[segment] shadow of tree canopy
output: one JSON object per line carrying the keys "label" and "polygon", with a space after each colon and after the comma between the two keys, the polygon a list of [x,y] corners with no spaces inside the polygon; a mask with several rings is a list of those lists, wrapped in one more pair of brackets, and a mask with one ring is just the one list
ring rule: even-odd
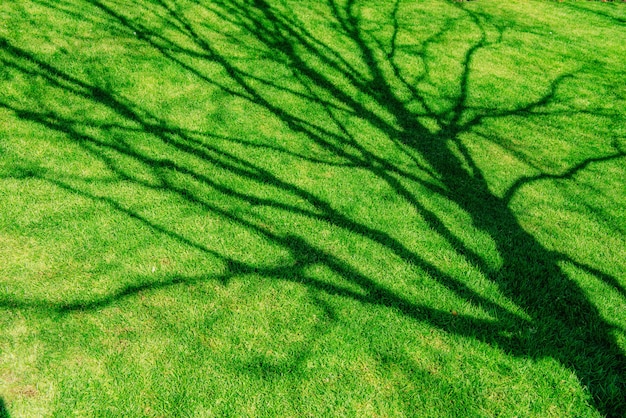
{"label": "shadow of tree canopy", "polygon": [[4,402],[2,398],[0,398],[0,418],[10,418],[10,416],[7,410]]}
{"label": "shadow of tree canopy", "polygon": [[[158,282],[148,280],[112,291],[107,295],[57,303],[0,296],[0,306],[64,312],[98,308],[148,289],[212,280],[226,283],[235,276],[247,275],[298,282],[322,293],[395,309],[416,321],[504,349],[510,356],[554,359],[571,370],[591,392],[595,409],[608,416],[621,416],[626,410],[626,360],[613,335],[614,327],[562,267],[566,263],[598,279],[626,298],[626,291],[614,276],[545,245],[522,225],[512,204],[522,190],[544,181],[568,182],[590,168],[624,160],[626,153],[618,137],[599,147],[592,147],[585,159],[555,161],[553,167],[544,167],[512,140],[491,135],[491,123],[519,123],[541,117],[547,125],[557,118],[583,114],[618,118],[609,108],[582,107],[560,93],[565,85],[587,71],[581,62],[579,72],[529,72],[529,91],[516,102],[489,90],[488,78],[474,65],[477,60],[497,59],[510,24],[460,6],[442,5],[447,14],[424,28],[415,27],[414,18],[426,13],[422,6],[398,0],[373,7],[355,0],[302,2],[260,0],[144,1],[130,8],[117,1],[29,1],[53,13],[79,19],[93,32],[64,33],[62,28],[50,27],[52,44],[56,37],[86,43],[105,40],[108,49],[93,57],[93,66],[73,66],[64,46],[56,45],[56,55],[37,54],[16,40],[0,38],[0,58],[5,78],[32,86],[27,95],[8,93],[0,98],[0,108],[63,138],[111,176],[100,178],[24,162],[2,178],[35,179],[100,204],[214,260],[216,272],[198,276],[175,275]],[[452,327],[449,312],[397,291],[394,286],[353,263],[345,251],[322,243],[316,235],[327,233],[368,243],[382,254],[410,265],[455,295],[492,313],[495,321],[459,314]],[[388,227],[382,211],[379,219],[369,219],[353,205],[341,206],[341,194],[361,185],[341,178],[341,173],[361,178],[363,190],[351,198],[358,200],[377,190],[390,195],[389,204],[406,206],[408,221],[401,227],[410,232],[417,217],[440,243],[498,287],[499,292],[528,316],[522,317],[472,288],[462,277]],[[163,196],[196,209],[247,234],[261,247],[280,255],[266,263],[246,255],[246,239],[217,246],[198,240],[173,220],[160,218],[138,204],[127,202],[118,189],[130,184],[145,191],[146,196]],[[206,102],[206,114],[180,118],[185,104],[160,102],[160,87],[186,89],[186,82],[204,86],[197,99]],[[506,148],[514,158],[534,169],[500,179],[484,158],[484,149]],[[151,60],[182,75],[178,81],[133,80],[128,68]],[[459,221],[472,233],[487,235],[494,244],[489,257],[454,225]],[[324,281],[309,273],[313,266],[325,266],[345,283]],[[125,90],[131,83],[146,83],[147,94],[130,97]],[[326,178],[313,178],[301,167],[316,167],[329,173]],[[127,62],[114,54],[122,47],[132,56]],[[532,336],[521,336],[516,330],[533,328]],[[301,171],[296,178],[289,171],[292,162]],[[230,105],[231,115],[220,113]]]}

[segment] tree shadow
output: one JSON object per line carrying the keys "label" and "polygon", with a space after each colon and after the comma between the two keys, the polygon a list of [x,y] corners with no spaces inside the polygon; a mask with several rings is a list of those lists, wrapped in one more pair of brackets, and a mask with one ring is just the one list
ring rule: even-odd
{"label": "tree shadow", "polygon": [[0,396],[0,418],[10,418],[10,415],[7,408],[6,407],[3,399]]}
{"label": "tree shadow", "polygon": [[621,5],[617,3],[613,5],[608,4],[603,7],[599,8],[596,4],[587,5],[583,5],[574,3],[565,3],[563,6],[578,12],[589,13],[602,18],[611,23],[623,26],[626,26],[626,18],[622,16],[614,11],[619,10]]}
{"label": "tree shadow", "polygon": [[[538,174],[518,177],[501,196],[493,192],[489,178],[462,137],[489,120],[551,112],[549,106],[558,100],[557,91],[573,74],[561,74],[550,80],[541,96],[507,109],[485,109],[471,105],[473,66],[478,54],[501,42],[502,33],[484,17],[459,6],[433,36],[402,45],[399,38],[412,30],[400,17],[401,1],[390,2],[387,16],[368,17],[355,0],[319,2],[329,22],[320,33],[301,18],[296,5],[285,2],[220,0],[211,2],[191,1],[187,5],[222,23],[193,21],[183,9],[163,0],[144,3],[144,18],[130,17],[118,5],[95,1],[61,4],[38,0],[40,5],[94,22],[104,22],[120,36],[127,34],[132,45],[140,45],[201,82],[260,108],[293,134],[302,136],[321,151],[317,155],[296,144],[281,145],[180,126],[112,87],[71,73],[7,39],[0,39],[0,60],[7,70],[42,83],[71,100],[106,111],[113,116],[105,121],[91,114],[64,114],[52,98],[44,94],[34,98],[38,106],[0,97],[0,108],[67,138],[87,155],[105,165],[116,179],[172,196],[245,229],[289,254],[288,261],[270,266],[244,261],[216,250],[135,210],[116,197],[96,193],[86,185],[94,179],[69,177],[50,170],[28,167],[9,177],[37,179],[72,194],[98,202],[164,236],[217,259],[223,267],[221,273],[198,276],[170,275],[157,282],[147,277],[102,297],[51,304],[45,301],[0,300],[0,306],[50,310],[62,313],[86,309],[97,309],[145,290],[212,280],[227,283],[231,278],[248,274],[300,283],[314,290],[371,305],[390,307],[417,321],[501,348],[513,357],[552,358],[573,371],[591,393],[594,407],[605,416],[621,416],[626,410],[625,356],[613,335],[614,326],[607,322],[577,283],[564,273],[559,263],[568,262],[615,289],[625,299],[626,291],[617,278],[547,247],[522,227],[510,204],[522,188],[544,181],[568,181],[589,167],[625,159],[626,153],[616,144],[610,153],[589,156],[558,173],[540,170]],[[472,289],[461,278],[447,272],[389,231],[354,217],[306,187],[287,180],[261,162],[245,159],[211,139],[253,150],[259,148],[317,164],[359,170],[381,182],[422,217],[427,226],[531,318],[526,320]],[[211,194],[243,204],[280,211],[347,231],[417,268],[460,298],[497,313],[497,322],[459,315],[451,327],[449,312],[416,302],[354,266],[340,256],[299,235],[297,230],[282,231],[222,206]],[[469,216],[471,227],[490,236],[502,261],[497,268],[446,224],[444,212],[427,204],[423,192],[444,198]],[[460,28],[468,31],[458,57],[453,91],[438,103],[426,87],[437,86],[434,52]],[[350,285],[324,282],[306,272],[314,265],[324,265]],[[172,155],[157,155],[132,141],[135,134],[147,134],[155,147],[171,150]],[[290,74],[282,78],[255,69],[254,60],[270,63]],[[360,130],[382,134],[386,148],[374,147]],[[218,170],[240,180],[246,187],[225,183],[210,174]],[[317,110],[315,117],[280,97],[294,98]],[[421,64],[421,70],[411,73],[401,62],[409,56]],[[122,162],[130,160],[147,175],[142,176]],[[205,68],[205,62],[216,66],[219,76]],[[532,336],[510,331],[533,328]],[[270,189],[272,194],[257,192],[262,188]]]}

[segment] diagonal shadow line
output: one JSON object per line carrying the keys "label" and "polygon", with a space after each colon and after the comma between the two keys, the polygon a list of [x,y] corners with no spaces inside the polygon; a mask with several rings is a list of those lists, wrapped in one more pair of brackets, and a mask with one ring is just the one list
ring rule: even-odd
{"label": "diagonal shadow line", "polygon": [[[501,318],[494,320],[481,319],[461,314],[454,314],[425,305],[413,303],[383,288],[368,288],[362,293],[306,275],[303,270],[310,265],[301,261],[298,264],[266,268],[238,263],[228,264],[223,274],[189,276],[173,275],[156,281],[151,277],[147,282],[125,286],[106,296],[89,300],[78,300],[70,302],[52,302],[20,300],[8,297],[0,297],[0,307],[6,308],[36,310],[64,315],[75,312],[100,310],[145,292],[152,292],[179,286],[187,286],[211,281],[226,284],[234,278],[252,274],[256,277],[294,282],[335,297],[346,298],[367,305],[384,307],[396,310],[418,322],[423,322],[444,331],[452,330],[460,335],[478,339],[496,347],[506,347],[511,344],[512,334],[518,331],[520,321],[525,322],[527,328],[532,329],[532,323],[515,316],[517,325],[514,329],[503,326]],[[363,280],[370,282],[367,278],[346,265],[335,260],[329,265],[343,275],[357,281]],[[325,262],[327,254],[322,255],[318,253],[313,257],[318,257],[312,263]],[[308,253],[307,258],[312,258]]]}
{"label": "diagonal shadow line", "polygon": [[[80,310],[93,310],[105,307],[117,301],[134,296],[140,292],[206,281],[217,281],[225,284],[234,276],[253,274],[268,278],[278,278],[311,286],[330,295],[349,298],[362,303],[398,309],[406,315],[418,321],[427,321],[445,330],[450,323],[450,313],[414,303],[390,290],[357,271],[347,263],[320,249],[314,247],[303,239],[293,235],[280,236],[268,230],[237,217],[229,212],[204,204],[207,210],[239,223],[291,251],[295,260],[293,265],[266,268],[245,263],[223,255],[149,220],[145,217],[124,207],[118,202],[109,198],[94,195],[76,188],[59,180],[33,173],[30,177],[45,181],[71,193],[108,205],[113,209],[145,225],[153,230],[218,259],[226,266],[224,273],[211,276],[199,276],[187,277],[176,275],[167,280],[130,285],[118,290],[107,296],[92,300],[75,301],[70,303],[57,303],[26,301],[20,301],[10,298],[0,299],[0,305],[13,308],[31,308],[48,310],[64,313]],[[489,335],[504,335],[505,329],[500,326],[501,322],[512,323],[527,322],[523,318],[476,294],[460,294],[464,299],[497,313],[499,320],[495,322],[481,320],[461,315],[455,316],[455,321],[460,327],[462,323],[472,324],[468,330],[473,330],[469,336],[479,338],[473,331],[492,329],[479,337],[494,343],[499,339],[492,339]],[[336,272],[348,282],[357,284],[365,293],[359,292],[307,276],[303,271],[308,267],[315,264],[323,264]],[[453,277],[443,278],[445,273],[439,272],[438,280],[445,285],[460,287]],[[505,345],[506,338],[498,343]]]}
{"label": "diagonal shadow line", "polygon": [[[333,210],[327,203],[288,183],[283,183],[268,172],[264,171],[265,179],[269,179],[280,188],[290,191],[311,202],[317,208],[323,208],[323,215],[302,210],[298,208],[278,203],[268,199],[258,199],[214,183],[211,179],[200,175],[184,167],[177,166],[173,161],[154,160],[114,144],[107,144],[74,131],[69,130],[70,123],[66,120],[51,121],[51,115],[47,114],[42,117],[38,113],[21,110],[16,112],[20,117],[35,121],[47,127],[73,136],[78,143],[90,142],[102,147],[108,147],[140,161],[147,166],[157,166],[173,169],[211,185],[223,193],[229,194],[257,205],[267,205],[328,222],[333,225],[356,232],[390,249],[400,257],[418,266],[451,290],[468,300],[476,300],[482,305],[501,312],[504,317],[506,313],[502,308],[471,290],[459,281],[443,273],[410,251],[389,235],[357,223]],[[206,206],[206,203],[189,195],[187,191],[171,184],[157,186],[157,189],[165,188],[195,203]],[[139,219],[136,214],[129,213],[116,202],[109,199],[96,198],[100,200],[104,199],[117,210],[128,214],[132,217],[146,222],[148,226],[161,232],[166,232],[156,225],[144,219]],[[462,244],[457,239],[447,234],[457,246]],[[241,221],[220,210],[222,216],[230,217],[236,221]],[[250,172],[235,172],[241,176],[251,176]],[[196,244],[184,241],[184,237],[175,237],[196,248]],[[185,151],[195,153],[194,149],[183,148]],[[233,171],[233,166],[226,166],[221,167]],[[114,171],[119,172],[115,167],[109,164],[110,168]],[[76,193],[81,193],[76,189],[71,189]],[[144,187],[153,187],[147,183]],[[439,220],[433,215],[431,219]],[[202,158],[209,158],[206,154]],[[389,177],[389,181],[396,181]],[[210,210],[217,211],[214,207]]]}
{"label": "diagonal shadow line", "polygon": [[208,61],[215,61],[219,64],[223,63],[224,59],[217,55],[211,46],[206,42],[200,38],[191,37],[191,40],[200,48],[200,52],[192,50],[182,47],[177,43],[158,34],[139,23],[130,20],[123,15],[98,0],[90,0],[88,1],[115,21],[137,34],[140,38],[143,41],[159,52],[165,57],[178,65],[184,70],[197,77],[210,85],[214,85],[224,91],[236,97],[240,97],[253,102],[260,98],[253,95],[249,95],[236,70],[235,68],[221,66],[227,71],[228,75],[238,82],[238,85],[244,87],[238,91],[226,85],[221,84],[201,72],[196,68],[180,59],[176,54],[182,54],[187,57],[204,59]]}
{"label": "diagonal shadow line", "polygon": [[508,205],[519,190],[528,185],[545,180],[571,180],[578,174],[590,166],[599,163],[613,161],[626,157],[626,152],[619,150],[615,153],[598,157],[587,158],[572,166],[562,173],[558,174],[542,173],[532,176],[524,176],[519,178],[511,185],[502,198]]}
{"label": "diagonal shadow line", "polygon": [[[619,236],[626,236],[626,222],[619,222],[620,215],[617,215],[617,222],[614,215],[602,205],[602,207],[598,207],[598,204],[590,203],[587,202],[582,205],[591,216],[599,223],[607,226]],[[576,185],[580,184],[582,190],[605,199],[612,200],[615,205],[620,205],[614,199],[605,192],[599,191],[598,188],[591,185],[580,182]]]}
{"label": "diagonal shadow line", "polygon": [[[109,148],[136,159],[146,165],[174,169],[212,186],[221,192],[238,198],[256,205],[266,205],[302,215],[325,222],[343,229],[355,232],[389,249],[403,259],[417,266],[462,298],[475,301],[485,307],[499,312],[503,318],[508,315],[506,310],[478,294],[460,281],[444,273],[412,252],[390,235],[358,223],[331,208],[328,204],[311,194],[288,183],[283,182],[264,170],[260,173],[267,176],[262,181],[269,180],[279,188],[297,194],[317,208],[322,210],[322,215],[268,199],[262,199],[247,195],[230,188],[215,183],[211,179],[176,164],[170,160],[155,160],[115,144],[108,144],[71,130],[69,121],[62,119],[55,121],[50,114],[44,114],[44,117],[35,112],[16,110],[19,117],[37,122],[51,129],[70,135],[78,144],[93,143],[98,146]],[[157,190],[167,190],[176,194],[187,200],[241,224],[246,227],[255,229],[263,235],[276,242],[278,238],[266,230],[259,230],[257,226],[234,216],[230,213],[209,204],[191,195],[184,189],[167,182],[156,187],[149,184],[142,185]],[[162,233],[169,232],[161,227],[129,211],[113,200],[108,198],[92,196],[96,200],[106,202],[119,212],[125,213],[133,218],[145,223],[149,227]],[[90,195],[63,183],[48,178],[56,185],[74,193],[90,197]],[[184,237],[174,234],[171,236],[194,248],[209,251],[188,240]],[[221,167],[243,176],[251,176],[249,172],[239,172],[232,166],[225,165]],[[109,162],[109,168],[123,177],[127,177]],[[104,161],[104,157],[95,149],[89,149],[93,154]],[[461,245],[459,240],[447,234],[457,245]],[[185,149],[190,153],[196,150]],[[15,110],[6,104],[5,107]],[[434,215],[429,217],[438,220]]]}
{"label": "diagonal shadow line", "polygon": [[[562,74],[552,80],[543,96],[538,99],[520,107],[512,109],[501,110],[497,109],[482,109],[488,113],[482,113],[478,114],[464,123],[456,125],[459,131],[467,131],[472,127],[480,124],[484,119],[501,118],[512,116],[548,115],[559,114],[551,111],[543,113],[538,109],[547,106],[552,103],[556,96],[558,89],[565,81],[573,78],[573,74]],[[568,115],[568,111],[562,111],[561,114]],[[573,114],[578,114],[581,112],[577,111]]]}
{"label": "diagonal shadow line", "polygon": [[[288,116],[279,109],[269,103],[251,88],[247,84],[243,84],[244,88],[257,101],[261,101],[262,105],[281,117],[292,129],[299,131],[303,129],[303,125],[308,125],[307,121],[301,119],[291,115]],[[115,18],[124,24],[128,23],[127,19],[98,2],[95,3],[104,10],[108,12]],[[228,73],[232,75],[238,73],[237,69],[231,66],[223,60],[219,60],[221,65],[225,66]],[[168,57],[175,60],[186,69],[191,70],[188,66],[170,55],[165,51],[161,51]],[[200,44],[205,48],[210,48],[208,44],[199,40]],[[323,145],[328,147],[329,143],[318,137]],[[218,55],[212,49],[210,55],[214,57]],[[407,176],[410,174],[405,171],[399,174]],[[350,98],[351,103],[353,106],[356,102]],[[337,152],[340,150],[334,147],[333,151]],[[308,131],[308,127],[304,127],[305,131]],[[240,85],[243,79],[239,79]],[[379,125],[385,122],[379,121]],[[330,135],[329,131],[324,134]],[[159,48],[156,44],[152,46]],[[246,98],[250,100],[250,97],[243,97]],[[321,129],[318,127],[312,127],[313,128]],[[309,130],[308,135],[312,134]],[[395,171],[399,171],[397,167]]]}
{"label": "diagonal shadow line", "polygon": [[[429,225],[450,243],[455,250],[459,251],[473,264],[487,275],[492,275],[491,270],[480,256],[468,247],[448,229],[438,217],[418,202],[414,195],[407,190],[401,183],[384,171],[372,166],[371,171],[386,182],[401,196],[407,201],[422,215]],[[364,60],[369,63],[374,75],[374,81],[382,88],[381,96],[386,99],[387,106],[396,113],[409,113],[404,110],[404,105],[394,94],[392,88],[387,82],[373,52],[368,46],[358,29],[358,21],[351,8],[352,3],[347,3],[345,13],[349,16],[344,26],[346,31],[352,31],[353,35],[364,54]],[[463,86],[461,96],[466,97],[468,73],[471,57],[486,44],[483,30],[481,40],[468,49],[465,58],[465,65],[466,71],[460,81]],[[466,99],[462,97],[457,104],[454,111],[456,115],[450,124],[456,123],[455,118],[459,118]],[[464,155],[469,163],[474,162],[466,151]],[[328,109],[327,111],[339,126],[340,122],[332,116],[332,112]],[[342,127],[345,136],[352,137],[346,129]],[[480,176],[480,171],[475,167],[474,172],[476,176]],[[401,120],[410,120],[409,114]],[[409,126],[413,128],[416,124],[412,122]],[[439,142],[444,142],[446,138],[440,138]],[[397,3],[393,13],[397,13]],[[416,129],[407,129],[415,133]],[[378,159],[374,155],[372,159]]]}
{"label": "diagonal shadow line", "polygon": [[[358,233],[389,249],[398,255],[424,271],[430,276],[462,298],[498,313],[501,319],[512,318],[519,319],[516,315],[511,313],[506,309],[477,293],[462,282],[440,270],[420,257],[410,252],[387,234],[350,221],[347,224],[345,218],[343,223],[332,217],[339,217],[338,213],[330,216],[313,216],[314,214],[309,217],[324,221],[335,226]],[[308,246],[300,239],[293,237],[287,239],[259,226],[234,215],[227,211],[203,201],[191,195],[184,189],[172,184],[164,185],[165,189],[178,195],[190,202],[199,205],[208,211],[237,223],[255,232],[273,242],[286,248],[291,248],[291,241],[298,241],[300,247]],[[113,199],[91,195],[57,180],[46,179],[52,183],[70,192],[108,204],[115,210],[143,223],[152,229],[166,235],[194,248],[204,251],[216,257],[222,257],[216,252],[191,241],[183,236],[168,230],[125,208]],[[349,274],[349,269],[341,267],[347,277],[360,278],[357,284],[366,288],[377,286],[374,281],[361,275]],[[379,290],[386,295],[385,300],[398,299],[391,296],[392,292]],[[302,255],[314,252],[309,245],[307,251],[298,251]],[[324,256],[328,263],[332,261],[329,255]],[[235,264],[235,260],[226,260],[231,264]],[[334,266],[338,268],[341,266],[335,262]],[[236,265],[241,268],[241,263]]]}
{"label": "diagonal shadow line", "polygon": [[582,7],[574,3],[567,2],[559,6],[568,8],[577,11],[587,13],[591,13],[608,21],[615,24],[626,27],[626,18],[624,18],[607,13],[605,9],[601,10],[596,8],[597,9],[593,9],[586,7]]}
{"label": "diagonal shadow line", "polygon": [[[366,78],[348,61],[340,54],[325,43],[315,38],[302,22],[298,18],[287,3],[282,4],[288,13],[278,13],[264,0],[256,0],[253,9],[241,5],[229,6],[223,1],[218,2],[228,13],[222,12],[213,7],[211,11],[228,21],[233,15],[240,18],[237,22],[241,27],[256,35],[273,50],[285,53],[290,57],[296,52],[291,49],[295,43],[319,58],[329,67],[342,74],[355,86],[364,87],[367,83]],[[268,26],[262,22],[269,22],[271,29],[268,35]],[[259,12],[264,19],[255,16],[255,12]],[[288,42],[290,38],[296,42]]]}
{"label": "diagonal shadow line", "polygon": [[[493,273],[492,269],[479,254],[470,248],[449,230],[433,211],[429,210],[396,178],[388,172],[394,172],[393,167],[388,161],[368,151],[363,147],[359,147],[359,150],[366,160],[366,168],[371,172],[390,186],[394,191],[414,208],[432,229],[448,242],[454,249],[462,254],[473,265],[484,274],[488,276]],[[325,108],[326,112],[343,133],[345,137],[349,138],[351,143],[359,144],[357,140],[349,131],[346,127],[335,115],[331,109]],[[428,172],[429,170],[425,167],[417,166],[421,169]],[[439,194],[446,196],[445,191]]]}
{"label": "diagonal shadow line", "polygon": [[[532,326],[527,320],[501,308],[497,321],[484,320],[462,315],[453,315],[448,312],[412,302],[400,296],[357,271],[347,263],[322,250],[316,248],[301,238],[293,235],[279,236],[252,224],[248,225],[292,252],[296,263],[277,267],[263,267],[241,262],[223,255],[161,226],[138,214],[123,207],[114,200],[89,194],[60,181],[42,176],[31,176],[46,181],[69,192],[103,203],[158,232],[219,259],[226,265],[224,273],[213,275],[184,276],[176,275],[164,279],[125,286],[106,296],[90,300],[80,300],[67,303],[56,303],[19,300],[12,298],[0,298],[0,306],[11,308],[34,309],[65,314],[80,311],[101,309],[145,291],[151,291],[183,285],[188,285],[211,281],[227,284],[234,277],[252,274],[257,276],[294,282],[322,291],[328,295],[346,298],[366,304],[396,309],[415,320],[428,323],[443,330],[449,330],[452,325],[457,333],[482,340],[491,344],[504,347],[509,346],[511,330],[503,327],[502,323],[516,324],[527,323],[528,328]],[[316,264],[322,264],[327,266],[349,282],[358,284],[363,293],[305,275],[305,268]],[[480,306],[483,301],[478,298],[467,298]],[[500,308],[487,300],[488,306],[481,305],[487,308]],[[228,214],[231,219],[236,219],[232,214]]]}
{"label": "diagonal shadow line", "polygon": [[[283,207],[284,210],[299,211],[306,216],[312,216],[349,230],[355,230],[365,236],[391,249],[402,258],[407,260],[423,268],[435,277],[440,277],[440,272],[432,270],[430,265],[407,249],[389,235],[358,224],[333,210],[324,202],[310,194],[272,177],[268,171],[263,173],[275,183],[279,182],[281,187],[300,196],[318,208],[322,208],[327,215],[322,216],[312,213],[304,212],[294,207]],[[145,164],[173,168],[197,178],[198,174],[192,172],[185,168],[175,166],[172,161],[150,161],[135,153],[128,154],[127,150],[117,146],[101,143],[102,146],[108,146],[119,152],[127,153],[129,156],[142,159]],[[237,197],[245,199],[254,204],[280,207],[280,204],[267,200],[256,199],[216,184],[206,177],[202,177],[201,180],[228,194],[237,193]],[[463,287],[457,280],[445,280],[445,285],[455,292],[461,291]],[[125,107],[124,115],[132,115],[132,119],[141,123],[140,116],[133,113],[133,111]],[[114,102],[114,98],[107,96],[107,101],[103,104],[108,105],[113,101],[116,106],[124,106]],[[396,185],[400,185],[396,180],[385,174],[384,178]],[[471,296],[473,292],[464,289],[465,297]],[[456,246],[462,245],[458,239],[454,239]],[[480,260],[476,257],[472,257],[475,264]],[[223,166],[227,169],[233,170],[233,166]],[[405,196],[410,196],[409,192],[404,192]],[[248,173],[240,172],[237,174],[246,175]],[[23,111],[21,116],[28,116]],[[467,249],[467,253],[471,254],[471,250]],[[82,81],[80,86],[86,86]],[[55,129],[60,127],[48,126]],[[437,219],[431,215],[430,219]],[[486,300],[484,304],[490,304]],[[59,129],[63,130],[62,124]],[[55,73],[59,72],[55,68]]]}
{"label": "diagonal shadow line", "polygon": [[581,270],[599,279],[606,284],[611,287],[617,292],[626,300],[626,288],[614,277],[594,267],[584,263],[575,260],[571,257],[560,253],[556,253],[555,256],[558,260],[568,263]]}
{"label": "diagonal shadow line", "polygon": [[[465,245],[447,229],[435,215],[419,204],[411,193],[394,178],[390,176],[383,170],[376,169],[373,165],[370,164],[370,170],[378,177],[382,179],[386,182],[423,215],[429,224],[452,244],[455,249],[461,249],[464,255],[476,266],[488,271],[488,268],[480,257]],[[358,24],[353,15],[349,14],[351,17],[344,26],[345,31],[351,31],[362,51],[365,51],[364,60],[369,63],[374,75],[374,79],[371,83],[378,83],[385,86],[385,90],[384,97],[389,98],[394,97],[390,87],[385,81],[382,72],[379,68],[376,60],[357,30]],[[357,144],[357,142],[333,115],[329,109],[326,109],[328,113],[335,122],[338,125],[345,136],[351,139],[350,144]],[[377,163],[387,167],[389,163],[367,152],[364,148],[356,146],[363,155],[371,159],[375,159]],[[469,52],[469,56],[475,52],[474,48]],[[347,4],[346,9],[350,8],[350,3]],[[399,103],[395,106],[400,107],[403,105]],[[475,47],[477,49],[482,46],[480,44]]]}
{"label": "diagonal shadow line", "polygon": [[[329,106],[322,100],[317,101],[322,107],[329,118],[340,131],[340,135],[336,135],[338,140],[346,142],[358,152],[362,159],[358,159],[348,153],[345,157],[354,161],[354,164],[372,171],[376,167],[382,167],[385,171],[395,173],[413,181],[418,184],[438,194],[445,195],[446,191],[440,188],[436,189],[432,183],[428,183],[418,177],[413,173],[400,167],[387,159],[381,157],[370,151],[357,140],[349,131],[345,124],[341,122],[335,112],[336,107]],[[405,154],[414,162],[414,167],[434,178],[438,177],[430,168],[419,161],[410,153]],[[319,95],[315,90],[315,86],[305,77],[300,74],[295,75],[315,99],[320,99]],[[323,139],[317,135],[313,136],[309,134],[319,145],[326,146]],[[394,145],[398,145],[397,141],[394,141]],[[328,131],[324,134],[329,135]]]}
{"label": "diagonal shadow line", "polygon": [[[399,13],[401,0],[395,0],[391,18],[393,26],[393,32],[390,41],[389,51],[386,55],[386,58],[393,71],[394,75],[411,94],[411,100],[417,101],[425,111],[424,116],[438,120],[443,116],[443,112],[436,112],[433,108],[427,101],[424,95],[420,94],[419,90],[403,75],[396,61],[397,52],[400,48],[397,44],[397,39],[400,29],[398,17]],[[429,45],[436,43],[443,35],[451,30],[452,24],[451,18],[440,30],[422,42],[420,48],[422,51],[412,54],[419,56],[424,67],[424,70],[421,76],[416,78],[414,82],[420,81],[425,79],[429,73],[427,61],[424,56],[423,51],[427,50]],[[385,49],[384,45],[379,40],[375,39],[381,52]]]}
{"label": "diagonal shadow line", "polygon": [[[302,39],[301,34],[295,33],[288,25],[283,25],[278,29],[285,31],[282,53],[288,56],[292,63],[293,68],[297,70],[305,77],[309,79],[340,102],[346,105],[359,115],[363,116],[374,126],[384,132],[388,131],[392,128],[384,119],[358,101],[353,97],[340,88],[329,78],[314,68],[302,57],[297,53],[292,44],[299,42],[306,44],[306,39]],[[380,95],[377,91],[376,82],[379,81],[374,73],[375,81],[368,81],[364,86],[354,85],[370,96],[381,99]],[[277,109],[276,106],[263,99],[258,103],[277,115],[284,117],[285,113],[283,109]],[[280,21],[280,18],[267,9],[262,9],[266,15],[266,19],[273,22]],[[419,136],[422,134],[429,137],[429,132],[420,125],[416,124],[412,128],[417,129],[414,133]],[[229,71],[238,71],[229,63],[224,60],[223,65],[233,69]],[[313,47],[309,52],[315,54],[319,51]],[[285,120],[291,128],[294,125],[289,120]],[[367,54],[364,58],[367,64]],[[301,123],[311,123],[306,121],[301,121]],[[342,74],[348,78],[347,74]],[[269,48],[273,47],[270,43]],[[257,93],[256,97],[260,97]],[[357,46],[362,46],[357,43]]]}

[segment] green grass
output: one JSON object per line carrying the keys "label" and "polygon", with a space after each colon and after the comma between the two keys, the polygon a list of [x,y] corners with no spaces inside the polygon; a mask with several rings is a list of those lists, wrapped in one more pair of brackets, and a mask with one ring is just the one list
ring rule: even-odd
{"label": "green grass", "polygon": [[0,4],[0,417],[79,416],[416,416],[596,417],[626,415],[626,59],[624,40],[626,6],[615,2],[372,0],[20,0]]}

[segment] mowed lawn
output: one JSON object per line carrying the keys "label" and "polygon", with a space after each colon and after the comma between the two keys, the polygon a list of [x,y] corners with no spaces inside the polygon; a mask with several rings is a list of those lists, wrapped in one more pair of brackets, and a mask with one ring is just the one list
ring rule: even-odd
{"label": "mowed lawn", "polygon": [[474,417],[623,417],[626,405],[626,4],[581,1],[289,0],[5,0],[0,2],[0,417],[202,417],[219,416]]}

